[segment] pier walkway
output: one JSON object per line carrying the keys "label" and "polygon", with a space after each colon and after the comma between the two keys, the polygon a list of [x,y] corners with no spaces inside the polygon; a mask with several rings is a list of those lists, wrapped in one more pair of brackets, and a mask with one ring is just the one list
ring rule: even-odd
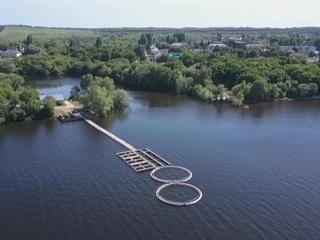
{"label": "pier walkway", "polygon": [[130,144],[103,128],[91,121],[92,120],[85,119],[86,122],[90,125],[95,128],[99,131],[108,136],[122,145],[128,149],[128,151],[120,152],[116,154],[117,156],[130,166],[137,172],[139,172],[151,170],[157,167],[171,165],[168,161],[164,159],[152,151],[146,148],[147,149],[140,150],[142,149],[137,149]]}
{"label": "pier walkway", "polygon": [[106,135],[113,139],[128,149],[132,151],[136,151],[137,149],[128,143],[118,137],[112,133],[106,130],[98,125],[92,121],[87,119],[84,120],[90,125]]}

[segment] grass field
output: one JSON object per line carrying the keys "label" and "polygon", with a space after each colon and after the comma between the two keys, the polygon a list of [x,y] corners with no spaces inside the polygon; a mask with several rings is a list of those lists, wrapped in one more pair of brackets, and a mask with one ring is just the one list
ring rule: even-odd
{"label": "grass field", "polygon": [[4,30],[0,33],[0,38],[8,39],[18,41],[24,40],[30,34],[37,37],[42,36],[45,38],[54,38],[58,36],[63,37],[69,37],[74,36],[83,37],[87,37],[100,35],[98,31],[87,29],[76,29],[54,28],[37,27],[25,26],[15,26],[11,25],[13,26],[6,26]]}

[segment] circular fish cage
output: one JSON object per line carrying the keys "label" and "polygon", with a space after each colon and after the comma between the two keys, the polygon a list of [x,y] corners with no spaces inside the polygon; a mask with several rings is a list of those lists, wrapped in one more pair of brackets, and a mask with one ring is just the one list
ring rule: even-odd
{"label": "circular fish cage", "polygon": [[[157,198],[161,201],[168,204],[178,206],[185,206],[194,204],[198,202],[199,202],[202,197],[202,193],[200,189],[193,185],[185,183],[168,183],[161,186],[157,189],[156,194]],[[172,196],[176,197],[178,195],[177,191],[175,194],[174,190],[172,193],[172,189],[170,192],[170,188],[175,187],[175,186],[179,186],[184,188],[186,187],[194,191],[197,195],[198,196],[194,196],[190,199],[185,199],[187,200],[181,199],[175,200],[169,199],[170,195],[169,197],[165,197],[161,195],[161,192],[169,188],[168,193],[171,193],[171,197]]]}
{"label": "circular fish cage", "polygon": [[[186,168],[179,166],[174,166],[168,165],[170,166],[164,166],[156,168],[150,173],[151,178],[159,182],[166,183],[179,183],[186,182],[192,178],[192,172]],[[165,172],[164,177],[157,176],[157,174],[162,173],[160,172]],[[176,177],[177,173],[178,173],[181,172],[183,173],[182,176]]]}

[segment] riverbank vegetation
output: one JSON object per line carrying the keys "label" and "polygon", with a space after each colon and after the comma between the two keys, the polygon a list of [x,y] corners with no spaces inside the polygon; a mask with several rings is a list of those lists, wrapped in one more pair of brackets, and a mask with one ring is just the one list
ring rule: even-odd
{"label": "riverbank vegetation", "polygon": [[26,87],[22,87],[23,81],[24,83],[24,78],[15,74],[6,74],[0,73],[0,124],[15,122],[21,121],[27,118],[33,118],[35,119],[51,117],[53,114],[53,109],[55,105],[55,100],[51,97],[46,97],[41,105],[39,101],[39,93],[34,89],[28,86]]}
{"label": "riverbank vegetation", "polygon": [[[127,104],[127,97],[124,92],[116,89],[113,83],[136,87],[143,89],[191,95],[204,101],[227,100],[238,106],[245,102],[260,102],[286,98],[301,99],[310,98],[319,94],[320,74],[320,64],[316,61],[318,56],[316,51],[307,53],[303,50],[298,50],[314,46],[312,49],[320,50],[320,39],[319,28],[265,29],[243,28],[218,28],[198,29],[194,28],[176,29],[62,29],[34,28],[19,26],[8,26],[0,33],[0,50],[17,49],[22,51],[23,56],[19,58],[10,58],[4,57],[0,62],[0,72],[7,76],[42,77],[67,75],[79,77],[84,76],[79,87],[72,90],[72,97],[78,98],[87,110],[92,109],[99,115],[104,116],[109,109]],[[15,84],[2,83],[7,92],[13,92],[19,96],[21,89],[16,89]],[[281,50],[282,45],[292,45],[288,51]],[[18,106],[19,102],[10,103],[10,108]],[[25,116],[16,109],[14,113],[19,116]],[[26,117],[31,112],[24,109]],[[313,63],[309,63],[310,56]],[[23,117],[16,117],[12,119],[19,119]]]}
{"label": "riverbank vegetation", "polygon": [[86,74],[81,78],[80,87],[75,85],[72,89],[70,98],[74,100],[79,101],[83,106],[82,111],[86,114],[92,115],[96,115],[101,117],[105,117],[112,109],[125,107],[129,105],[129,97],[126,91],[116,88],[113,80],[107,77],[102,78],[100,77],[94,77],[90,74]]}

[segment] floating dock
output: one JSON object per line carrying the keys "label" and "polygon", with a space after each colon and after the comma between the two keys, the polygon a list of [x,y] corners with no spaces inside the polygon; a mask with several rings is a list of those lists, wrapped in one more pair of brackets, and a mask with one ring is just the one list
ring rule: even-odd
{"label": "floating dock", "polygon": [[82,120],[85,118],[79,113],[66,113],[64,114],[58,114],[60,115],[56,118],[58,119],[62,122],[66,122],[75,121]]}
{"label": "floating dock", "polygon": [[128,151],[120,152],[116,154],[116,155],[126,163],[132,167],[136,172],[141,172],[151,170],[157,167],[171,165],[170,162],[169,162],[147,148],[142,150],[141,149],[137,149],[133,146],[115,135],[112,133],[101,127],[90,120],[86,119],[84,119],[87,123],[101,132],[119,143],[128,149]]}
{"label": "floating dock", "polygon": [[157,167],[165,166],[170,165],[170,163],[156,154],[147,148],[143,150],[129,151],[121,152],[117,153],[117,156],[129,165],[137,172],[139,172],[151,170]]}

